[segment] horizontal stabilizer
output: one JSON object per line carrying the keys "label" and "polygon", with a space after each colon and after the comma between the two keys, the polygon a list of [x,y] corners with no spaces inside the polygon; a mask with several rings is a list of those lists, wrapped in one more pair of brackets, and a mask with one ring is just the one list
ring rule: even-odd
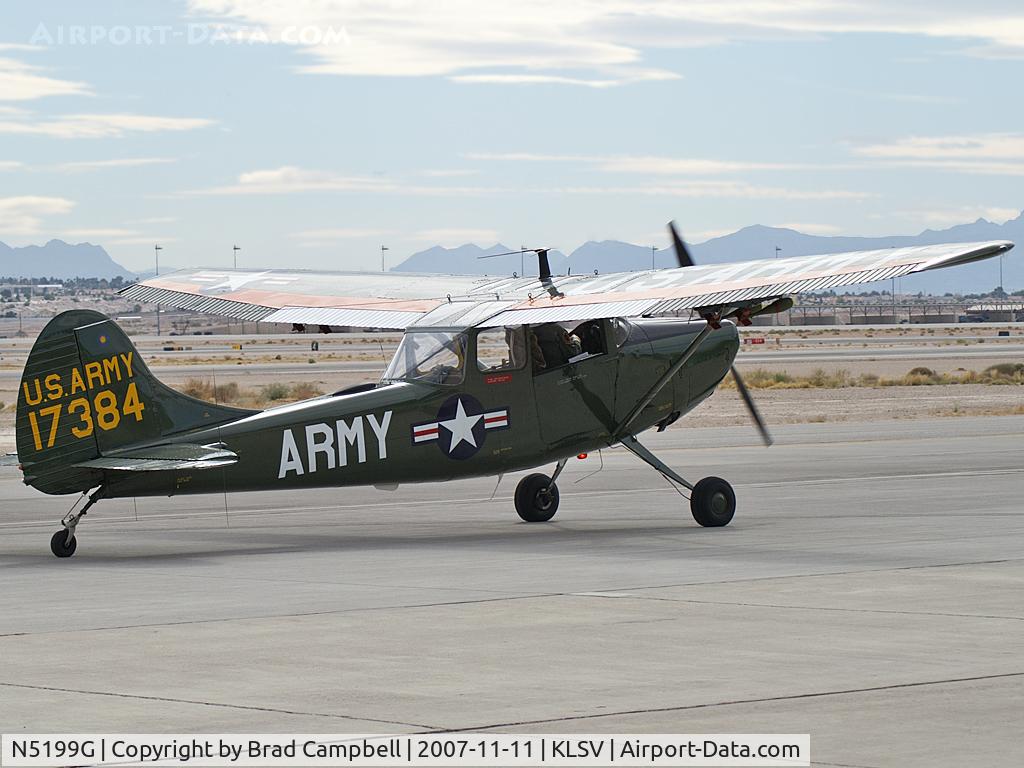
{"label": "horizontal stabilizer", "polygon": [[134,472],[157,471],[201,470],[228,466],[237,463],[239,457],[234,452],[217,447],[178,443],[123,450],[76,464],[79,468]]}

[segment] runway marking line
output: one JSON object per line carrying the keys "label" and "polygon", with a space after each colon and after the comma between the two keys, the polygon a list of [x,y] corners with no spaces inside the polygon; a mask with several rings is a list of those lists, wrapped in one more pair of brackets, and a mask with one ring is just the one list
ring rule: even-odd
{"label": "runway marking line", "polygon": [[905,689],[941,685],[949,685],[1020,677],[1024,677],[1024,671],[1006,673],[903,683],[868,687],[816,692],[769,697],[731,700],[696,704],[606,712],[541,719],[479,725],[463,728],[446,728],[441,732],[489,731],[493,729],[585,720],[612,717],[658,713],[678,712],[729,706],[789,701]]}
{"label": "runway marking line", "polygon": [[301,716],[350,720],[420,728],[431,728],[424,724],[332,713],[311,712],[250,705],[232,704],[217,702],[140,694],[133,694],[57,687],[38,685],[0,682],[0,687],[88,695],[193,705]]}

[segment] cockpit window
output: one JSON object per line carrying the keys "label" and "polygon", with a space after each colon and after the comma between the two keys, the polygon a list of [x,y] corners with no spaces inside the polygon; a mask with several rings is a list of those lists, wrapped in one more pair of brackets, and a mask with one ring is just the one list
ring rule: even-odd
{"label": "cockpit window", "polygon": [[489,372],[521,369],[526,366],[527,352],[523,326],[512,327],[482,329],[477,336],[477,364],[480,371]]}
{"label": "cockpit window", "polygon": [[617,348],[621,348],[627,340],[631,331],[631,325],[625,318],[614,318],[612,322],[615,344]]}
{"label": "cockpit window", "polygon": [[463,333],[440,331],[418,331],[406,333],[383,377],[384,381],[410,380],[449,385],[459,384],[463,381],[468,337]]}

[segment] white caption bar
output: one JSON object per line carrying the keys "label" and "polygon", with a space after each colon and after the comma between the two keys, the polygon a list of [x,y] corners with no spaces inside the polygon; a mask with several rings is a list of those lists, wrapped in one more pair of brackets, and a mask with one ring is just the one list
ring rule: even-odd
{"label": "white caption bar", "polygon": [[330,768],[341,766],[810,766],[810,734],[595,734],[585,735],[453,733],[412,735],[310,734],[37,734],[0,735],[0,766],[7,768],[37,768],[72,765],[107,766],[189,766],[195,768],[221,768],[237,766],[307,766]]}

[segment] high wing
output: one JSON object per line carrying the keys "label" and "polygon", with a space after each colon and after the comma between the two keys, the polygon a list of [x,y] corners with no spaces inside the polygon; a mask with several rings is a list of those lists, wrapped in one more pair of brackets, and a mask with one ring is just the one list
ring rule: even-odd
{"label": "high wing", "polygon": [[599,275],[556,276],[549,279],[383,273],[357,273],[274,270],[184,270],[140,282],[121,291],[126,298],[251,321],[403,329],[413,326],[443,326],[504,325],[660,314],[674,311],[746,307],[805,291],[824,290],[887,279],[994,257],[1014,247],[1008,240],[909,247]]}

